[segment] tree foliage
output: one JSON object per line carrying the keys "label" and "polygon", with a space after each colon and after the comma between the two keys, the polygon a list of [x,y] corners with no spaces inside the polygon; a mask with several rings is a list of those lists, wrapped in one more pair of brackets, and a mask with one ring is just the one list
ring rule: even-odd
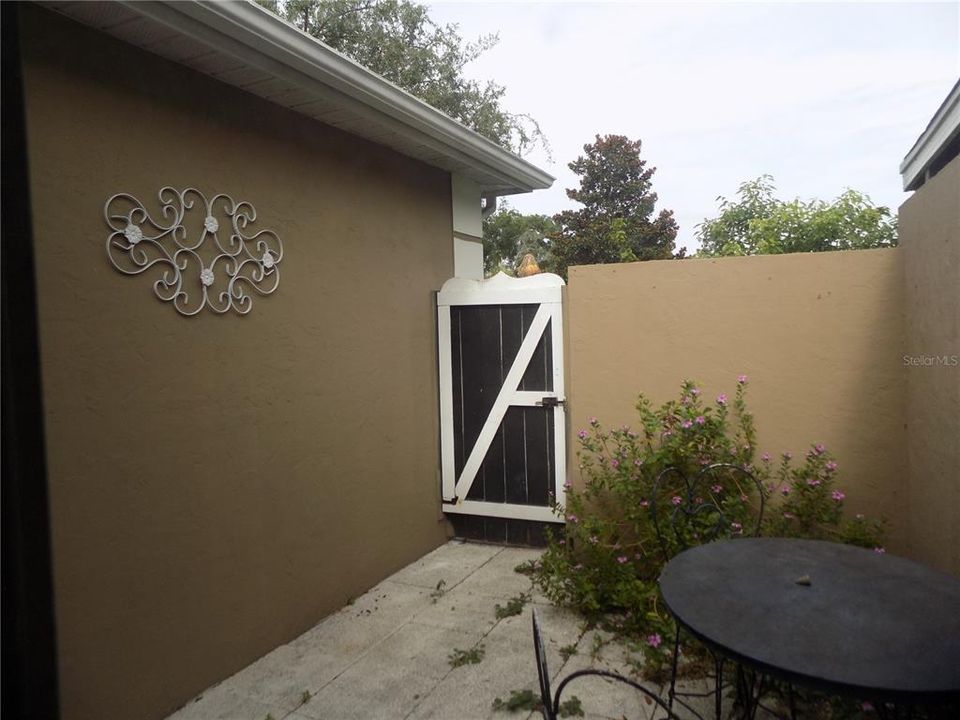
{"label": "tree foliage", "polygon": [[584,205],[579,209],[560,212],[553,217],[560,229],[552,238],[552,249],[556,262],[556,271],[565,276],[569,265],[611,263],[672,258],[678,228],[671,210],[662,210],[656,215],[657,194],[652,191],[652,178],[656,168],[646,168],[646,161],[640,158],[641,140],[633,141],[622,135],[598,136],[593,144],[584,145],[584,154],[567,166],[581,177],[579,189],[567,189],[567,197]]}
{"label": "tree foliage", "polygon": [[408,0],[257,0],[260,4],[314,37],[339,51],[470,128],[517,154],[523,154],[538,144],[547,145],[538,125],[529,115],[509,113],[502,106],[504,87],[492,81],[480,82],[464,76],[464,67],[498,43],[497,35],[484,35],[474,42],[464,42],[455,24],[439,25],[430,20],[427,6]]}
{"label": "tree foliage", "polygon": [[554,264],[548,237],[557,232],[558,227],[550,216],[536,214],[526,215],[505,206],[483,220],[483,237],[485,273],[488,277],[502,271],[510,275],[514,273],[522,256],[526,253],[533,254],[543,272],[552,272]]}
{"label": "tree foliage", "polygon": [[740,184],[735,202],[720,196],[720,213],[718,217],[704,220],[697,228],[697,237],[701,245],[699,256],[718,256],[772,254],[890,247],[898,245],[896,221],[888,208],[874,205],[866,194],[849,189],[830,204],[821,200],[803,201],[799,199],[783,201],[776,198],[773,178],[767,174],[756,179]]}

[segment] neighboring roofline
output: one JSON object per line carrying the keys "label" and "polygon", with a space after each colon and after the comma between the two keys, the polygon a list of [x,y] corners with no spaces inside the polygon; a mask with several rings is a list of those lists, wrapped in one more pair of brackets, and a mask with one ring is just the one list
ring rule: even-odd
{"label": "neighboring roofline", "polygon": [[117,0],[117,5],[202,43],[214,50],[251,64],[276,77],[295,82],[302,87],[334,95],[345,108],[382,125],[386,131],[395,133],[424,148],[425,162],[436,155],[435,165],[456,172],[455,167],[465,165],[497,180],[480,189],[486,195],[513,194],[551,187],[555,177],[468,128],[253,2],[245,0],[222,1],[200,0]]}
{"label": "neighboring roofline", "polygon": [[900,164],[900,171],[905,191],[915,190],[925,182],[928,169],[934,164],[938,156],[960,133],[960,80],[953,87],[924,130]]}

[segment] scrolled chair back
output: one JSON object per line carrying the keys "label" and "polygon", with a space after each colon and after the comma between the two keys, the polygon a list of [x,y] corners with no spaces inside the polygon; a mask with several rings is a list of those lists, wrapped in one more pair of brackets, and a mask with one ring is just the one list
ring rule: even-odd
{"label": "scrolled chair back", "polygon": [[676,466],[668,467],[659,473],[654,483],[650,509],[651,517],[665,563],[674,555],[692,546],[709,542],[724,537],[759,536],[763,519],[765,496],[763,486],[751,472],[742,466],[731,463],[713,463],[691,474]]}
{"label": "scrolled chair back", "polygon": [[628,685],[646,697],[648,705],[654,705],[653,714],[648,716],[653,720],[661,717],[667,720],[679,720],[678,716],[673,713],[671,707],[658,695],[652,690],[629,678],[607,670],[587,669],[573,672],[561,679],[555,693],[552,693],[549,673],[539,617],[537,610],[532,610],[532,622],[534,645],[540,689],[540,711],[545,720],[556,720],[560,714],[561,697],[565,689],[572,681],[586,677],[599,677]]}

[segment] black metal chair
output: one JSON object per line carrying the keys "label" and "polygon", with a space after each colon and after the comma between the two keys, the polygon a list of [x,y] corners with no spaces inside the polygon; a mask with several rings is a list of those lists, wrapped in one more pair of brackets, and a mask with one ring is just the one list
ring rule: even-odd
{"label": "black metal chair", "polygon": [[[715,463],[703,467],[690,479],[682,469],[670,466],[659,474],[654,483],[650,507],[652,521],[665,563],[672,556],[694,545],[734,536],[760,536],[765,503],[765,491],[759,480],[743,467],[730,463]],[[675,637],[667,705],[671,712],[675,701],[692,710],[682,698],[715,696],[715,715],[718,720],[722,717],[723,668],[725,659],[710,651],[714,661],[715,687],[713,693],[675,692],[680,639],[680,624],[675,621]],[[751,495],[755,493],[757,506],[752,518],[741,517],[742,522],[731,520],[724,508],[724,497],[733,491],[749,501]],[[670,508],[669,519],[670,535],[666,535],[662,526],[665,513],[659,508],[669,495]],[[745,681],[738,673],[738,679],[741,684]]]}
{"label": "black metal chair", "polygon": [[596,676],[610,679],[631,686],[664,711],[664,717],[668,720],[679,720],[679,716],[673,713],[671,708],[654,692],[627,677],[609,671],[590,669],[576,671],[568,675],[560,681],[555,694],[551,694],[551,683],[547,663],[547,659],[537,611],[533,608],[532,617],[533,634],[541,698],[541,712],[545,720],[556,720],[560,714],[561,697],[564,690],[570,682],[578,678],[589,676]]}

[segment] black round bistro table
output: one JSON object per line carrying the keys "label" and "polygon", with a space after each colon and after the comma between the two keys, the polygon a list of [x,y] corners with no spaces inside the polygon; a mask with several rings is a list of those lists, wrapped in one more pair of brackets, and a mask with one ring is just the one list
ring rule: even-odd
{"label": "black round bistro table", "polygon": [[821,541],[771,538],[745,538],[715,542],[689,549],[666,563],[659,580],[663,600],[683,627],[718,652],[762,673],[802,685],[874,702],[941,707],[960,702],[960,580],[906,559],[857,547]]}

